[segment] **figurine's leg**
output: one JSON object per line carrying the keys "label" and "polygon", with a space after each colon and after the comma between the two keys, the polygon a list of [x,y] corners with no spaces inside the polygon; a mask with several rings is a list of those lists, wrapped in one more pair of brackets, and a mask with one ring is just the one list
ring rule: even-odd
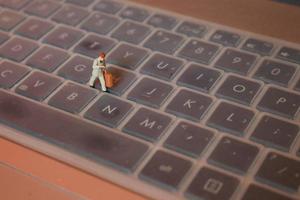
{"label": "figurine's leg", "polygon": [[97,76],[92,75],[90,78],[89,82],[89,86],[92,87],[94,87],[94,83],[97,77]]}
{"label": "figurine's leg", "polygon": [[104,77],[105,76],[99,76],[99,78],[101,85],[102,91],[106,92],[104,91],[108,90],[106,88]]}

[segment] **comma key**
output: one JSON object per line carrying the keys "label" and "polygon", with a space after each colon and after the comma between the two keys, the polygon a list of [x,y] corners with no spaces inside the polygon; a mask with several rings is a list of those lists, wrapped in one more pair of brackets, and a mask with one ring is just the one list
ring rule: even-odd
{"label": "comma key", "polygon": [[172,132],[170,136],[167,139],[164,144],[165,147],[195,158],[199,157],[201,153],[205,150],[214,136],[214,133],[210,130],[200,127],[184,122],[180,122]]}
{"label": "comma key", "polygon": [[289,118],[295,118],[300,106],[300,95],[296,93],[289,92],[284,90],[273,87],[270,87],[266,92],[261,100],[257,106],[259,110],[265,111],[273,113]]}

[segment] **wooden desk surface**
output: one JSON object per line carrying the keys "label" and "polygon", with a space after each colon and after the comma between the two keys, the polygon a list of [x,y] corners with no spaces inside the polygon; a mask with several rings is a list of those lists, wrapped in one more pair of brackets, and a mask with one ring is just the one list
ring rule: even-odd
{"label": "wooden desk surface", "polygon": [[[173,0],[131,0],[138,2],[174,11],[179,13],[184,14],[225,25],[227,25],[257,33],[263,34],[294,42],[300,43],[300,8],[277,3],[270,4],[271,2],[267,0]],[[141,196],[86,173],[36,152],[6,140],[0,138],[0,161],[4,163],[41,179],[47,183],[58,185],[58,186],[88,199],[103,199],[144,200],[145,198]],[[46,188],[31,187],[30,184],[25,184],[24,187],[28,186],[29,191],[33,192],[37,192]],[[56,191],[56,194],[50,195],[61,195],[61,199],[65,199],[67,195],[62,195],[60,191]],[[4,191],[4,187],[0,187],[0,194]],[[1,168],[0,173],[8,169]],[[31,196],[30,200],[38,199]],[[50,192],[53,192],[53,188],[49,188]],[[12,189],[11,192],[20,192]],[[12,175],[10,178],[18,176]],[[19,181],[16,177],[15,181]]]}
{"label": "wooden desk surface", "polygon": [[300,17],[300,7],[274,2],[270,0],[130,0],[152,6],[171,10],[183,14],[224,25],[231,26],[240,29],[273,37],[282,39],[293,42],[300,43],[300,25],[299,21]]}

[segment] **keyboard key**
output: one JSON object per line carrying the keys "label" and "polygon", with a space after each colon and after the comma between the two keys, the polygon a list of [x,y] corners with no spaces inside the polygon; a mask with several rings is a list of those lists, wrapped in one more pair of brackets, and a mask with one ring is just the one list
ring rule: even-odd
{"label": "keyboard key", "polygon": [[300,77],[299,79],[295,86],[294,87],[295,90],[300,91]]}
{"label": "keyboard key", "polygon": [[48,35],[43,41],[46,43],[59,47],[64,49],[68,49],[72,46],[83,36],[83,32],[78,30],[67,27],[64,27],[62,26],[57,28],[49,34]]}
{"label": "keyboard key", "polygon": [[236,47],[239,43],[241,39],[241,36],[238,34],[232,32],[221,30],[216,30],[212,35],[210,38],[210,41],[220,44],[224,46],[227,46]]}
{"label": "keyboard key", "polygon": [[79,0],[68,0],[65,2],[69,3],[84,7],[86,7],[91,4],[94,0],[83,0],[85,1]]}
{"label": "keyboard key", "polygon": [[192,40],[188,42],[178,54],[179,54],[179,56],[189,60],[201,63],[208,64],[210,63],[215,56],[219,50],[219,46],[205,42],[196,40]]}
{"label": "keyboard key", "polygon": [[184,122],[180,122],[176,127],[171,133],[171,134],[167,139],[164,144],[164,146],[168,148],[184,154],[195,158],[199,157],[200,155],[209,144],[213,138],[214,134],[212,131]]}
{"label": "keyboard key", "polygon": [[[115,81],[113,87],[109,88],[108,91],[113,94],[120,96],[124,93],[126,92],[130,85],[134,83],[135,82],[137,78],[135,74],[131,72],[115,67],[111,66],[109,66],[108,65],[107,70],[113,74]],[[96,82],[95,84],[95,88],[101,90],[101,87],[100,82]]]}
{"label": "keyboard key", "polygon": [[130,92],[128,95],[128,99],[156,108],[159,108],[165,100],[169,95],[173,89],[172,85],[167,84],[151,79],[147,78],[143,78]]}
{"label": "keyboard key", "polygon": [[211,116],[207,122],[208,125],[222,131],[225,131],[234,134],[242,135],[244,134],[246,129],[252,120],[254,116],[254,112],[252,110],[246,109],[246,108],[233,105],[226,102],[221,102]]}
{"label": "keyboard key", "polygon": [[204,113],[205,113],[212,103],[212,98],[196,93],[184,89],[177,93],[176,95],[168,105],[166,108],[166,111],[180,117],[186,118],[195,121],[199,121]]}
{"label": "keyboard key", "polygon": [[291,146],[293,143],[299,131],[299,126],[296,125],[289,122],[285,121],[269,116],[266,115],[261,118],[259,123],[256,127],[251,136],[251,139],[264,145],[269,147],[274,148],[285,151],[289,151]]}
{"label": "keyboard key", "polygon": [[89,35],[82,40],[81,40],[79,44],[75,46],[74,51],[75,52],[88,56],[92,58],[95,58],[99,56],[99,52],[108,52],[111,48],[112,50],[113,46],[117,43],[114,40],[104,37],[96,35]]}
{"label": "keyboard key", "polygon": [[[52,141],[51,143],[60,147],[68,151],[87,158],[102,164],[105,164],[122,171],[127,172],[131,172],[136,168],[140,161],[144,156],[148,149],[146,145],[104,128],[63,113],[50,108],[5,92],[0,90],[0,117],[1,121],[8,125],[25,132],[22,134],[33,136],[48,141]],[[46,120],[40,120],[45,118],[46,115]]]}
{"label": "keyboard key", "polygon": [[92,71],[92,67],[93,61],[84,57],[76,55],[75,57],[74,57],[65,64],[63,66],[58,72],[58,76],[59,75],[67,79],[69,79],[75,81],[79,83],[86,83],[90,78]]}
{"label": "keyboard key", "polygon": [[150,36],[144,44],[144,46],[153,50],[154,51],[158,51],[169,54],[173,54],[178,47],[183,43],[183,37],[179,35],[168,32],[162,31],[158,30],[160,31],[156,31],[151,37]]}
{"label": "keyboard key", "polygon": [[81,86],[70,82],[69,82],[61,88],[49,101],[48,104],[60,109],[73,113],[79,113],[96,95],[98,93],[94,90],[87,88]]}
{"label": "keyboard key", "polygon": [[23,81],[18,86],[15,91],[20,94],[36,100],[41,101],[45,99],[50,93],[60,85],[62,81],[60,78],[54,77],[44,73],[36,71],[31,74]]}
{"label": "keyboard key", "polygon": [[232,100],[236,102],[248,105],[250,105],[254,98],[257,94],[261,87],[261,83],[252,80],[232,75],[229,75],[216,92],[216,96],[226,99]]}
{"label": "keyboard key", "polygon": [[4,33],[0,32],[0,46],[2,44],[9,39],[9,35],[6,33]]}
{"label": "keyboard key", "polygon": [[26,75],[30,70],[26,67],[7,61],[3,61],[0,65],[0,88],[10,88],[18,81]]}
{"label": "keyboard key", "polygon": [[264,199],[275,200],[294,200],[290,198],[282,195],[278,193],[272,191],[256,185],[252,184],[248,187],[248,188],[246,192],[243,196],[242,200],[253,200],[260,199],[263,197]]}
{"label": "keyboard key", "polygon": [[25,6],[30,0],[1,0],[0,3],[1,6],[7,7],[15,10],[19,10]]}
{"label": "keyboard key", "polygon": [[129,21],[126,21],[114,31],[111,36],[121,41],[125,41],[130,43],[137,44],[141,42],[151,31],[149,27],[145,26],[144,25]]}
{"label": "keyboard key", "polygon": [[94,6],[94,9],[98,11],[103,12],[110,14],[116,14],[123,6],[122,4],[116,1],[108,0],[103,0],[99,2]]}
{"label": "keyboard key", "polygon": [[287,91],[271,87],[270,86],[266,92],[263,97],[260,101],[257,107],[260,110],[269,112],[277,114],[286,117],[291,118],[295,118],[295,116],[300,106],[300,95],[296,93],[294,93]]}
{"label": "keyboard key", "polygon": [[147,74],[160,78],[167,80],[170,80],[174,78],[174,77],[177,73],[182,68],[183,62],[183,61],[174,57],[167,56],[162,54],[156,53],[144,64],[140,71],[145,74]]}
{"label": "keyboard key", "polygon": [[201,91],[205,92],[209,92],[209,91],[219,78],[222,75],[219,71],[208,68],[196,64],[193,64],[189,65],[185,72],[181,75],[177,82],[178,85],[183,86]]}
{"label": "keyboard key", "polygon": [[32,18],[22,24],[16,31],[17,34],[27,37],[31,39],[37,40],[39,39],[47,33],[54,27],[53,24],[50,23],[44,20],[36,19],[37,18]]}
{"label": "keyboard key", "polygon": [[0,56],[10,59],[17,62],[21,62],[23,60],[35,50],[38,46],[36,43],[31,41],[22,39],[17,37],[14,37],[14,38],[5,43],[0,49]]}
{"label": "keyboard key", "polygon": [[127,133],[147,140],[152,141],[158,140],[160,137],[165,131],[169,125],[171,121],[171,119],[169,116],[155,112],[151,110],[144,108],[140,108],[134,115],[127,123],[122,130]]}
{"label": "keyboard key", "polygon": [[112,127],[117,127],[119,124],[127,115],[133,107],[132,105],[122,100],[108,95],[104,95],[92,105],[85,114],[85,117],[92,120],[105,125]]}
{"label": "keyboard key", "polygon": [[35,53],[27,60],[26,64],[32,67],[43,70],[48,72],[52,72],[66,60],[69,58],[69,54],[66,52],[65,51],[50,47],[46,46],[44,46]]}
{"label": "keyboard key", "polygon": [[120,14],[120,17],[127,19],[129,19],[140,22],[144,21],[149,15],[150,13],[146,10],[138,7],[128,6],[128,7],[122,10]]}
{"label": "keyboard key", "polygon": [[124,44],[124,43],[120,45],[109,54],[107,58],[107,62],[127,69],[132,69],[132,70],[136,69],[139,65],[147,56],[149,52],[145,49],[134,46],[128,44]]}
{"label": "keyboard key", "polygon": [[159,187],[163,186],[167,189],[178,189],[180,183],[185,176],[189,170],[191,168],[192,164],[191,162],[183,159],[162,151],[157,151],[151,159],[142,170],[140,174],[139,175],[140,178],[158,186]]}
{"label": "keyboard key", "polygon": [[202,38],[207,31],[207,27],[204,25],[191,22],[185,21],[181,23],[176,30],[176,32],[183,34],[189,37],[195,37]]}
{"label": "keyboard key", "polygon": [[87,10],[73,6],[66,5],[57,12],[56,13],[52,18],[52,20],[56,22],[65,24],[73,26],[75,26],[81,22],[82,22],[83,19],[88,16],[89,12]]}
{"label": "keyboard key", "polygon": [[249,72],[250,69],[255,63],[257,56],[239,51],[232,49],[226,49],[226,50],[221,56],[215,64],[216,67],[222,69],[226,71],[229,71],[245,75]]}
{"label": "keyboard key", "polygon": [[274,47],[274,45],[272,43],[253,38],[250,38],[246,40],[242,47],[243,49],[259,54],[263,56],[266,55],[270,55]]}
{"label": "keyboard key", "polygon": [[103,14],[99,13],[95,13],[86,21],[83,23],[81,27],[82,29],[104,35],[108,33],[115,27],[119,24],[120,20],[117,18],[116,17]]}
{"label": "keyboard key", "polygon": [[256,175],[256,177],[258,180],[270,185],[278,187],[278,188],[286,190],[290,192],[296,192],[299,190],[300,182],[300,162],[296,160],[286,157],[276,153],[270,152],[266,157],[263,163],[259,169]]}
{"label": "keyboard key", "polygon": [[0,29],[4,30],[5,31],[9,31],[22,21],[24,20],[24,16],[18,13],[6,10],[0,13]]}
{"label": "keyboard key", "polygon": [[177,19],[173,17],[167,15],[161,14],[155,14],[150,17],[151,18],[147,21],[147,25],[148,24],[155,27],[162,28],[167,30],[171,30],[177,23]]}
{"label": "keyboard key", "polygon": [[29,14],[34,15],[45,18],[49,17],[52,14],[61,6],[59,3],[53,1],[47,0],[34,0],[30,5],[26,7],[25,12]]}
{"label": "keyboard key", "polygon": [[287,86],[294,75],[296,71],[296,66],[290,65],[275,61],[267,59],[263,61],[263,62],[259,67],[255,74],[254,73],[254,77],[259,79],[267,83],[273,83],[278,84],[283,86]]}
{"label": "keyboard key", "polygon": [[259,151],[259,150],[256,146],[248,144],[232,138],[227,137],[223,137],[215,148],[211,155],[209,156],[208,161],[211,163],[226,169],[231,170],[238,173],[245,174],[254,161]]}
{"label": "keyboard key", "polygon": [[203,167],[196,175],[192,182],[189,186],[186,192],[186,196],[187,196],[192,199],[199,199],[220,200],[229,200],[237,188],[240,181],[236,178],[208,168],[207,167]]}
{"label": "keyboard key", "polygon": [[277,54],[276,57],[280,59],[295,63],[300,64],[300,50],[298,49],[291,48],[287,47],[282,47]]}

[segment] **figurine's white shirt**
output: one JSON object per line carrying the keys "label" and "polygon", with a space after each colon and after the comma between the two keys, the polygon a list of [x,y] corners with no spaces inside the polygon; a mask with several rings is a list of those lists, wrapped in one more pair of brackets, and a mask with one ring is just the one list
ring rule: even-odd
{"label": "figurine's white shirt", "polygon": [[102,70],[105,69],[105,66],[102,61],[101,63],[99,58],[95,58],[97,59],[94,59],[92,69],[93,67],[92,76],[101,76],[99,77],[103,76],[103,74]]}

